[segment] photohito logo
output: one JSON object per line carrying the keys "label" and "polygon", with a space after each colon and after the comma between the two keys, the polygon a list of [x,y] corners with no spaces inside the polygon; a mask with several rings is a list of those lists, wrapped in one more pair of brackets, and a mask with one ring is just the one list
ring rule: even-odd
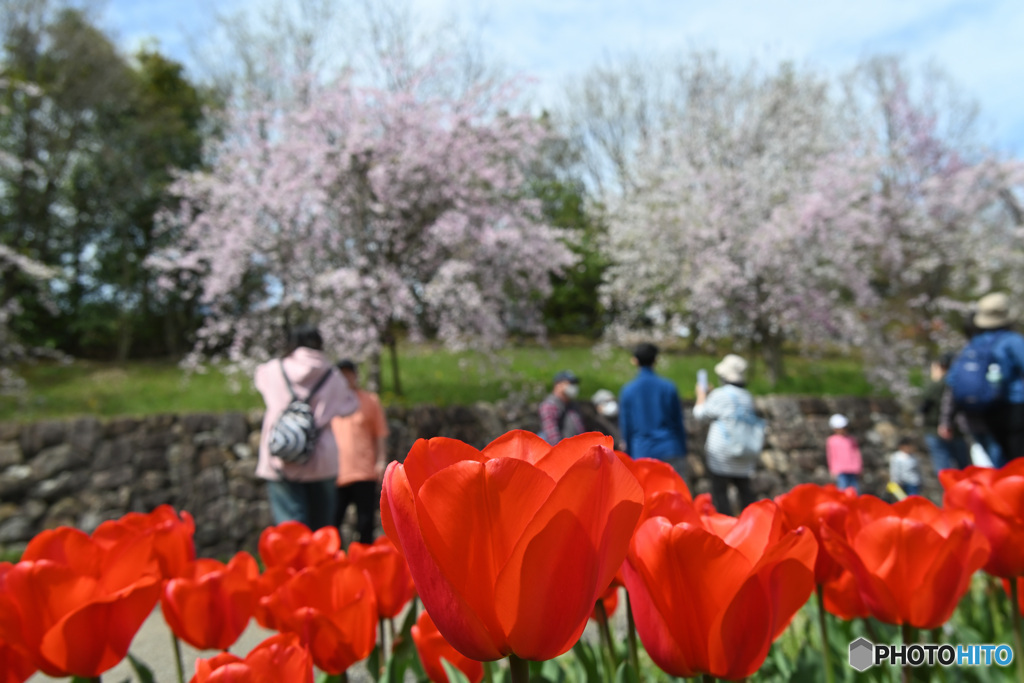
{"label": "photohito logo", "polygon": [[1003,644],[998,645],[986,644],[955,645],[949,644],[925,644],[897,645],[875,644],[862,637],[849,644],[849,665],[860,673],[873,666],[887,664],[895,666],[931,666],[938,664],[944,667],[957,666],[1007,666],[1013,662],[1014,652],[1010,646]]}

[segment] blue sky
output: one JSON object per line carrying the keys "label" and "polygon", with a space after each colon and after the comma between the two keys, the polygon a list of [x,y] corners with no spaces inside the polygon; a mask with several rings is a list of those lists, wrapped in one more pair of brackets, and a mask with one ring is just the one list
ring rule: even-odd
{"label": "blue sky", "polygon": [[[661,54],[693,48],[712,49],[740,64],[754,58],[766,63],[786,59],[823,71],[841,71],[863,56],[879,52],[900,53],[914,62],[933,61],[949,72],[967,95],[980,103],[982,139],[1015,156],[1024,156],[1024,90],[1019,83],[1024,66],[1024,3],[1019,0],[641,0],[410,0],[415,12],[426,22],[437,22],[453,16],[480,30],[486,49],[510,67],[538,78],[540,99],[555,101],[564,82],[593,65],[628,53]],[[230,12],[244,5],[243,0],[108,0],[101,20],[128,48],[147,38],[156,38],[164,50],[187,63],[190,43],[202,43],[213,22],[215,12]]]}

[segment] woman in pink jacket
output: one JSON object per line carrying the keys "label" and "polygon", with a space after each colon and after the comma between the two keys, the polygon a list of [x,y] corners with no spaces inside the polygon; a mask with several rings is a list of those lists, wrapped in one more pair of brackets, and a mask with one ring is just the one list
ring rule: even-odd
{"label": "woman in pink jacket", "polygon": [[[296,520],[315,530],[333,524],[336,504],[335,482],[338,474],[338,452],[334,436],[328,425],[332,418],[350,415],[359,407],[358,398],[322,351],[323,341],[319,332],[314,326],[298,326],[289,334],[287,351],[283,358],[269,361],[258,366],[255,372],[254,381],[266,404],[261,436],[256,475],[266,481],[272,516],[275,524],[288,520]],[[308,461],[302,464],[287,463],[271,455],[269,446],[272,427],[292,401],[292,392],[310,405],[318,432],[316,444]],[[319,389],[310,397],[310,391],[319,384]]]}

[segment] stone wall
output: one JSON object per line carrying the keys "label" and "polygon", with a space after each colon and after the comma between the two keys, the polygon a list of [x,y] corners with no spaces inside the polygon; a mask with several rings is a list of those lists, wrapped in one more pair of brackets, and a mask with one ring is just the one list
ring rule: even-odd
{"label": "stone wall", "polygon": [[[160,415],[138,418],[94,419],[0,424],[0,556],[17,554],[36,532],[59,525],[72,525],[90,531],[103,521],[131,511],[147,511],[165,502],[192,513],[196,521],[196,542],[203,556],[227,557],[242,547],[254,552],[260,531],[271,522],[263,484],[254,475],[262,412],[216,414]],[[773,496],[803,482],[828,483],[824,454],[828,415],[841,411],[851,419],[851,430],[861,443],[866,468],[862,483],[864,492],[881,494],[887,481],[886,456],[901,435],[920,435],[895,401],[843,398],[758,397],[758,408],[768,421],[767,447],[753,485],[760,496]],[[391,432],[389,450],[393,457],[404,457],[416,438],[442,435],[460,439],[479,447],[511,428],[539,429],[535,406],[498,403],[443,407],[430,406],[392,407],[387,410]],[[697,493],[708,490],[702,459],[705,429],[694,425],[687,405],[685,422],[690,433],[691,484]],[[581,406],[589,429],[614,429],[587,404]],[[940,492],[926,457],[920,457],[926,480],[925,493],[937,500]]]}

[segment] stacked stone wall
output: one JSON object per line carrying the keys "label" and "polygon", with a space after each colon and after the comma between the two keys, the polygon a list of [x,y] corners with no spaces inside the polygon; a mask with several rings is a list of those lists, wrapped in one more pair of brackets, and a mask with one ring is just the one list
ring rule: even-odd
{"label": "stacked stone wall", "polygon": [[[117,518],[130,511],[148,511],[164,502],[195,516],[197,547],[203,556],[226,557],[241,549],[255,551],[260,532],[271,523],[264,484],[254,476],[262,412],[248,413],[166,415],[102,420],[94,418],[28,423],[0,422],[0,553],[15,557],[36,532],[60,525],[71,525],[89,532],[105,520]],[[824,451],[830,413],[842,412],[851,419],[851,431],[860,441],[865,462],[863,492],[882,494],[887,480],[887,458],[900,436],[921,434],[895,401],[853,398],[811,398],[771,396],[757,398],[758,408],[768,421],[767,445],[753,483],[758,496],[772,496],[804,482],[828,483]],[[390,407],[386,410],[390,429],[389,450],[392,458],[403,458],[417,437],[448,436],[481,447],[509,429],[539,430],[535,405],[483,403],[470,406],[436,406]],[[703,462],[703,443],[707,429],[695,424],[688,405],[684,417],[689,432],[691,484],[697,494],[709,489]],[[937,501],[941,493],[926,457],[921,455],[926,494]],[[584,419],[590,429],[615,429],[583,403]]]}

